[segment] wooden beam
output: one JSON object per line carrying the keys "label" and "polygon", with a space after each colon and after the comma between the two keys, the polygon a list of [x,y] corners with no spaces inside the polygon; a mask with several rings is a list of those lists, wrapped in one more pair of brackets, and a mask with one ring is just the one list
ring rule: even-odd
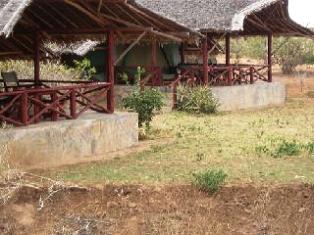
{"label": "wooden beam", "polygon": [[70,0],[64,0],[64,2],[78,10],[83,13],[96,22],[101,26],[107,25],[108,22],[104,22],[104,20],[93,14],[80,5],[75,2],[74,2]]}
{"label": "wooden beam", "polygon": [[208,65],[208,37],[206,36],[203,40],[202,45],[203,61],[203,81],[204,85],[208,86],[209,78],[208,74],[209,70]]}
{"label": "wooden beam", "polygon": [[230,38],[231,40],[230,34],[227,34],[225,38],[225,42],[226,52],[225,50],[226,58],[226,65],[230,65],[231,53],[230,42]]}
{"label": "wooden beam", "polygon": [[37,32],[34,39],[34,80],[36,85],[38,85],[40,81],[40,42],[41,38],[39,33]]}
{"label": "wooden beam", "polygon": [[108,52],[107,59],[107,64],[108,68],[107,71],[108,83],[110,83],[110,87],[108,91],[107,92],[107,106],[108,112],[113,113],[115,104],[114,103],[114,80],[114,41],[114,33],[112,30],[107,33],[107,36]]}
{"label": "wooden beam", "polygon": [[147,32],[143,32],[128,48],[118,57],[114,63],[114,65],[117,65],[118,64],[120,60],[122,60],[133,47],[147,34]]}

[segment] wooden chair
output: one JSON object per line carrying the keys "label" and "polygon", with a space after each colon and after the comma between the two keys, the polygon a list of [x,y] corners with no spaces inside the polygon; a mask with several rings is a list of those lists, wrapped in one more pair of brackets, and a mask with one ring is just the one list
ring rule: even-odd
{"label": "wooden chair", "polygon": [[1,75],[3,79],[4,87],[4,88],[6,92],[10,91],[10,89],[18,88],[19,86],[19,81],[17,75],[15,71],[10,71],[12,72],[1,72]]}

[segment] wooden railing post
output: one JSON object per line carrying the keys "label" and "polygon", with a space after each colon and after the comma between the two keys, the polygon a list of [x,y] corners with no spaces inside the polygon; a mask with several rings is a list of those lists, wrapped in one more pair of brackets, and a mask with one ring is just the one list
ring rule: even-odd
{"label": "wooden railing post", "polygon": [[177,87],[178,85],[176,81],[173,85],[173,92],[172,90],[173,94],[173,98],[172,96],[173,102],[172,109],[176,109],[177,107]]}
{"label": "wooden railing post", "polygon": [[[58,97],[57,96],[57,92],[53,92],[51,95],[51,99],[54,104],[54,109],[58,109],[58,104],[56,102]],[[53,121],[57,121],[59,116],[59,115],[56,111],[52,111],[52,115],[51,120]]]}
{"label": "wooden railing post", "polygon": [[77,105],[76,100],[76,93],[75,89],[72,89],[70,92],[70,114],[73,119],[76,119],[77,117],[77,113],[76,110],[77,112],[76,108],[77,110],[76,103]]}
{"label": "wooden railing post", "polygon": [[203,52],[202,50],[203,56],[203,82],[205,86],[207,86],[209,81],[208,70],[208,41],[207,34],[206,36],[203,40],[203,44],[202,46]]}
{"label": "wooden railing post", "polygon": [[268,37],[268,82],[272,82],[272,34],[269,34]]}
{"label": "wooden railing post", "polygon": [[28,95],[25,91],[21,96],[20,105],[20,109],[21,123],[22,121],[23,125],[27,125],[28,123],[28,117],[29,119],[28,110]]}
{"label": "wooden railing post", "polygon": [[109,113],[113,113],[114,111],[114,57],[114,34],[113,30],[111,30],[107,33],[108,53],[107,59],[108,73],[108,83],[110,83],[110,86],[107,92],[107,109]]}
{"label": "wooden railing post", "polygon": [[250,68],[250,84],[254,84],[254,68],[252,65]]}
{"label": "wooden railing post", "polygon": [[233,77],[233,67],[232,66],[228,66],[228,70],[227,77],[228,75],[227,82],[229,86],[232,85]]}

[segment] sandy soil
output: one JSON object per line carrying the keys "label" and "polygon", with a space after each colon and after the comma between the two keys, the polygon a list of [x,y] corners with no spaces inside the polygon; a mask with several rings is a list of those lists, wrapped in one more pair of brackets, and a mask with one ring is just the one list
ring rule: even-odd
{"label": "sandy soil", "polygon": [[[107,185],[89,189],[82,189],[62,190],[52,194],[46,189],[21,188],[7,204],[0,207],[0,234],[7,234],[130,234],[277,234],[314,234],[314,187],[303,185],[271,186],[262,186],[256,187],[249,185],[224,187],[217,195],[209,196],[189,185],[173,186],[119,186]],[[39,209],[42,201],[44,201],[42,209]],[[50,195],[49,199],[45,200]]]}

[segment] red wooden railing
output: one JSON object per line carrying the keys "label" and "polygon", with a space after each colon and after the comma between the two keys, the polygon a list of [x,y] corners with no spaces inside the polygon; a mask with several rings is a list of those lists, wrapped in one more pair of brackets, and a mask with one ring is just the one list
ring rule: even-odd
{"label": "red wooden railing", "polygon": [[[246,84],[252,84],[259,80],[268,81],[267,73],[269,69],[270,69],[268,65],[261,65],[239,64],[232,65],[208,65],[208,70],[209,86],[228,86]],[[171,87],[173,96],[173,107],[176,108],[177,98],[177,88],[179,84],[182,84],[191,86],[198,85],[203,83],[203,65],[186,65],[181,68],[181,72],[177,76],[175,80],[169,85]]]}
{"label": "red wooden railing", "polygon": [[101,82],[102,83],[73,81],[41,81],[41,84],[33,85],[29,84],[25,86],[29,81],[26,80],[21,82],[23,85],[13,88],[9,91],[4,91],[0,93],[0,122],[4,122],[18,126],[23,126],[33,124],[45,120],[55,121],[65,119],[75,119],[88,110],[104,113],[108,113],[107,104],[107,95],[108,91],[111,87],[109,83]]}

